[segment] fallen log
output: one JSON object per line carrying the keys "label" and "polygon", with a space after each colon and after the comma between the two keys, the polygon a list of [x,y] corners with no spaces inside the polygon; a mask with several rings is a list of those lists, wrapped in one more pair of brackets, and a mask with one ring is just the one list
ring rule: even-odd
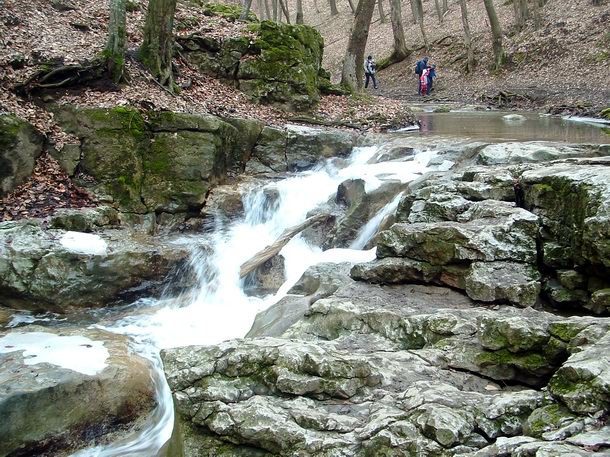
{"label": "fallen log", "polygon": [[307,228],[313,225],[324,221],[330,217],[328,214],[318,214],[307,219],[301,223],[285,230],[275,242],[257,253],[252,258],[241,265],[240,270],[240,278],[243,278],[280,252],[283,247],[295,236]]}

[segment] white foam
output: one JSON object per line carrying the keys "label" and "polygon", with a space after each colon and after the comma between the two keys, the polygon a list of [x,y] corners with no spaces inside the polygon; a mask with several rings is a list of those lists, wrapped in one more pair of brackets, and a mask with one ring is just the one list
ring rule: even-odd
{"label": "white foam", "polygon": [[6,353],[18,351],[23,351],[25,365],[32,365],[47,363],[88,375],[94,375],[100,372],[107,366],[106,361],[109,356],[109,352],[101,341],[95,341],[82,336],[60,336],[55,334],[43,332],[14,332],[0,338],[0,353]]}
{"label": "white foam", "polygon": [[107,243],[99,235],[69,231],[64,234],[60,240],[60,244],[67,250],[73,253],[92,255],[106,255],[107,251]]}

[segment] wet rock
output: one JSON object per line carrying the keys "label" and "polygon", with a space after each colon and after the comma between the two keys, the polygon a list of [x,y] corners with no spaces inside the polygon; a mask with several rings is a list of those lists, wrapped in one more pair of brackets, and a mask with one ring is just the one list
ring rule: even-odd
{"label": "wet rock", "polygon": [[[52,330],[40,327],[29,326],[26,330],[22,328],[0,334],[0,411],[3,418],[0,424],[0,455],[56,455],[90,446],[104,440],[109,435],[131,428],[152,411],[155,405],[154,385],[150,375],[151,367],[148,361],[133,353],[126,337],[99,330]],[[19,342],[28,338],[38,340],[37,345],[30,341],[31,346],[27,353],[20,349]],[[35,349],[44,342],[48,348]],[[74,367],[74,358],[82,358]],[[57,351],[54,358],[49,352]]]}
{"label": "wet rock", "polygon": [[310,169],[323,160],[338,157],[346,157],[358,141],[358,135],[336,129],[328,129],[294,126],[290,125],[283,129],[274,127],[264,127],[258,140],[251,159],[246,166],[246,172],[255,174],[275,172],[300,171]]}
{"label": "wet rock", "polygon": [[527,163],[546,162],[554,160],[576,157],[595,157],[607,155],[606,151],[595,146],[584,145],[564,146],[560,146],[543,142],[524,142],[516,143],[508,142],[489,145],[482,148],[477,159],[478,163],[485,165],[499,165],[513,163]]}
{"label": "wet rock", "polygon": [[284,257],[281,255],[277,255],[268,260],[255,270],[254,274],[253,283],[254,287],[267,291],[277,291],[286,280],[285,273],[285,266]]}
{"label": "wet rock", "polygon": [[34,168],[36,160],[42,153],[43,138],[35,129],[32,125],[14,116],[3,113],[0,117],[0,195],[4,195],[23,183],[29,178]]}
{"label": "wet rock", "polygon": [[[39,311],[53,311],[64,312],[74,307],[102,306],[125,299],[132,299],[143,294],[150,294],[164,286],[169,274],[184,265],[190,253],[187,245],[163,241],[145,236],[138,236],[126,230],[110,230],[93,235],[87,235],[60,230],[44,229],[38,220],[19,222],[6,222],[0,225],[0,303],[7,306]],[[82,241],[70,242],[75,236]]]}

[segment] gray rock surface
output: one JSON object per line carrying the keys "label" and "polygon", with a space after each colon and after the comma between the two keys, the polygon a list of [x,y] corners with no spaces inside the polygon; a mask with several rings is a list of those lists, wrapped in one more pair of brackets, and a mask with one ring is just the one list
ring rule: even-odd
{"label": "gray rock surface", "polygon": [[[65,330],[57,331],[30,325],[26,330],[14,329],[9,332],[0,332],[0,455],[60,455],[104,441],[112,433],[116,439],[117,433],[135,426],[155,408],[155,390],[150,374],[151,367],[148,361],[133,353],[126,337],[99,330]],[[81,352],[95,351],[93,346],[101,342],[107,354],[104,368],[95,373],[87,374],[47,362],[32,364],[32,354],[26,354],[21,350],[6,352],[11,349],[3,346],[3,337],[11,336],[35,331],[38,339],[44,336],[58,338],[49,341],[47,351],[61,350],[54,346],[54,341],[61,345],[60,339],[81,338]],[[65,357],[76,357],[72,354]]]}
{"label": "gray rock surface", "polygon": [[101,306],[153,292],[163,286],[171,273],[187,263],[189,253],[188,245],[135,234],[127,230],[110,229],[97,234],[107,245],[105,252],[85,253],[66,248],[61,243],[62,237],[67,233],[63,230],[45,229],[39,220],[0,223],[0,303],[6,306],[39,311],[51,311],[63,312],[73,307]]}

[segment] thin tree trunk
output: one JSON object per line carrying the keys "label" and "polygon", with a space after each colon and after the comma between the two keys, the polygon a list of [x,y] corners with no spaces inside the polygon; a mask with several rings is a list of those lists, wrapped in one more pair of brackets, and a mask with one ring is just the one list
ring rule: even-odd
{"label": "thin tree trunk", "polygon": [[442,9],[443,15],[447,13],[448,11],[448,0],[442,0]]}
{"label": "thin tree trunk", "polygon": [[383,0],[377,0],[381,24],[386,22],[385,18],[385,14],[383,4]]}
{"label": "thin tree trunk", "polygon": [[468,14],[466,0],[459,0],[460,5],[461,9],[461,14],[464,32],[464,41],[465,47],[467,51],[467,58],[466,71],[469,73],[473,71],[475,65],[474,56],[474,51],[472,43],[472,37],[469,25],[468,18]]}
{"label": "thin tree trunk", "polygon": [[318,4],[317,0],[314,0],[314,5],[316,12],[316,13],[320,14],[321,12],[318,6]]}
{"label": "thin tree trunk", "polygon": [[329,0],[329,4],[331,12],[331,15],[334,16],[339,14],[337,7],[336,0]]}
{"label": "thin tree trunk", "polygon": [[286,21],[289,25],[291,23],[290,20],[289,12],[287,6],[287,5],[284,0],[279,0],[279,3],[281,7],[281,9],[286,19]]}
{"label": "thin tree trunk", "polygon": [[413,24],[417,24],[418,22],[419,14],[418,12],[416,0],[410,0],[411,9],[412,15],[412,20]]}
{"label": "thin tree trunk", "polygon": [[418,18],[418,22],[420,26],[420,29],[424,43],[425,48],[428,52],[430,48],[428,40],[425,31],[424,23],[423,8],[422,0],[413,0],[416,2],[417,6]]}
{"label": "thin tree trunk", "polygon": [[351,91],[362,89],[364,71],[363,67],[364,59],[364,53],[368,37],[371,20],[374,12],[376,0],[360,0],[358,4],[347,47],[342,70],[341,85]]}
{"label": "thin tree trunk", "polygon": [[443,21],[443,16],[440,5],[439,0],[434,0],[436,12],[438,17],[439,23],[442,23]]}
{"label": "thin tree trunk", "polygon": [[348,3],[352,12],[352,14],[355,14],[356,9],[355,8],[352,0],[348,0]]}
{"label": "thin tree trunk", "polygon": [[106,46],[105,56],[107,60],[107,67],[113,81],[117,84],[124,80],[126,29],[126,5],[125,0],[110,0],[110,14],[108,30],[108,38]]}
{"label": "thin tree trunk", "polygon": [[271,20],[272,19],[270,7],[269,2],[269,0],[263,0],[264,5],[265,9],[265,15],[267,20]]}
{"label": "thin tree trunk", "polygon": [[277,22],[278,20],[278,12],[279,6],[278,4],[279,0],[272,0],[273,14],[273,21]]}
{"label": "thin tree trunk", "polygon": [[534,26],[537,31],[540,28],[541,24],[541,18],[540,5],[539,0],[534,0],[533,3],[533,8]]}
{"label": "thin tree trunk", "polygon": [[174,42],[173,35],[173,24],[176,5],[176,0],[149,0],[145,26],[144,27],[143,40],[140,50],[140,57],[142,61],[161,85],[168,87],[170,91],[175,91],[172,68],[173,46]]}
{"label": "thin tree trunk", "polygon": [[296,7],[297,11],[295,20],[296,24],[304,24],[304,18],[303,11],[302,0],[296,0]]}
{"label": "thin tree trunk", "polygon": [[494,56],[494,69],[499,70],[503,64],[504,60],[503,41],[503,33],[496,12],[493,2],[493,0],[484,0],[486,11],[489,18],[492,35],[492,44]]}
{"label": "thin tree trunk", "polygon": [[242,12],[240,16],[240,20],[244,20],[247,19],[249,13],[251,8],[252,0],[245,0],[243,1]]}
{"label": "thin tree trunk", "polygon": [[392,63],[404,60],[409,54],[406,43],[402,21],[401,0],[389,0],[390,8],[390,16],[394,40],[393,45],[394,49],[389,61]]}

